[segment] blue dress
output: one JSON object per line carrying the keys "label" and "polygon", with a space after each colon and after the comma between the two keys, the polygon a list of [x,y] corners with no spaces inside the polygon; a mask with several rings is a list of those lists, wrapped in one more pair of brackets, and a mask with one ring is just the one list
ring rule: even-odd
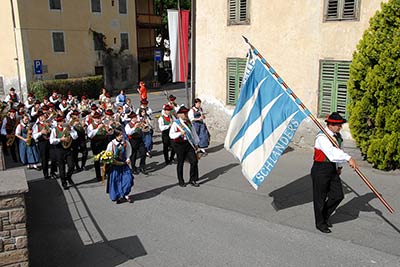
{"label": "blue dress", "polygon": [[[210,135],[207,127],[205,123],[204,123],[202,119],[201,121],[193,121],[191,122],[199,138],[199,144],[198,144],[200,148],[207,148],[209,145]],[[198,118],[201,116],[201,112],[195,108],[192,108],[194,112],[193,111],[194,118]]]}
{"label": "blue dress", "polygon": [[[33,138],[31,140],[31,144],[28,146],[24,140],[19,139],[19,149],[20,157],[22,164],[26,165],[27,164],[37,164],[40,160],[40,158],[36,144]],[[25,138],[27,137],[27,127],[22,127],[21,131],[21,135],[24,139]],[[20,124],[19,126],[16,127],[20,127]]]}
{"label": "blue dress", "polygon": [[[109,173],[109,195],[111,200],[114,201],[129,195],[130,192],[133,185],[133,180],[134,178],[132,174],[131,168],[126,164],[121,166],[115,165],[111,165],[111,169]],[[113,141],[113,152],[118,161],[125,162],[126,160],[126,150],[124,145],[115,145]]]}

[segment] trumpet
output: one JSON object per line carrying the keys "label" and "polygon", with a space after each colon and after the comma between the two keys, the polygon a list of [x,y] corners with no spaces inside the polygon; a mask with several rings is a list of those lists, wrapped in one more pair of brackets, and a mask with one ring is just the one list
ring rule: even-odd
{"label": "trumpet", "polygon": [[27,126],[27,130],[26,145],[29,146],[30,146],[32,141],[32,128],[29,126]]}

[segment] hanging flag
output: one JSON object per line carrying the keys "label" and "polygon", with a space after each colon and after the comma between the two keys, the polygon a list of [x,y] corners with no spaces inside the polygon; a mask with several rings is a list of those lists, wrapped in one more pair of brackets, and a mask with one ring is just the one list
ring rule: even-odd
{"label": "hanging flag", "polygon": [[188,48],[189,10],[176,10],[168,9],[168,27],[169,31],[170,53],[170,57],[172,69],[172,82],[186,82],[188,74]]}
{"label": "hanging flag", "polygon": [[281,155],[284,152],[299,126],[306,116],[296,101],[300,103],[298,99],[295,100],[290,94],[290,88],[285,89],[282,85],[284,81],[280,78],[276,78],[274,69],[265,66],[264,61],[257,56],[258,52],[255,50],[250,50],[248,59],[242,83],[240,95],[230,123],[225,142],[225,148],[241,161],[243,174],[256,190],[261,185],[273,168]]}

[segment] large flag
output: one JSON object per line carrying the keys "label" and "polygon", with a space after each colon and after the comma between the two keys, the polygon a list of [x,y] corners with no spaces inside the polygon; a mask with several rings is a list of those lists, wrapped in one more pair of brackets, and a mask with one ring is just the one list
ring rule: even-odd
{"label": "large flag", "polygon": [[188,74],[188,40],[189,18],[189,10],[176,10],[168,9],[168,27],[169,31],[170,51],[170,57],[172,68],[172,82],[186,82]]}
{"label": "large flag", "polygon": [[290,89],[286,89],[282,86],[283,82],[282,78],[277,79],[274,75],[275,71],[271,68],[267,68],[261,59],[257,55],[257,51],[250,51],[242,83],[240,95],[230,123],[225,142],[225,148],[241,161],[243,174],[255,189],[259,187],[271,171],[293,137],[300,124],[306,115],[290,94]]}

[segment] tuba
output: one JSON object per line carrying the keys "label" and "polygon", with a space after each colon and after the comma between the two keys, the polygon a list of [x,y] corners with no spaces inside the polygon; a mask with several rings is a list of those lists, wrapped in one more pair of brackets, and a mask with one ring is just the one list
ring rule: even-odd
{"label": "tuba", "polygon": [[62,147],[65,149],[67,149],[71,147],[72,141],[72,137],[70,136],[71,128],[70,124],[66,123],[63,127],[62,137],[66,137],[67,139],[67,141],[62,141]]}

